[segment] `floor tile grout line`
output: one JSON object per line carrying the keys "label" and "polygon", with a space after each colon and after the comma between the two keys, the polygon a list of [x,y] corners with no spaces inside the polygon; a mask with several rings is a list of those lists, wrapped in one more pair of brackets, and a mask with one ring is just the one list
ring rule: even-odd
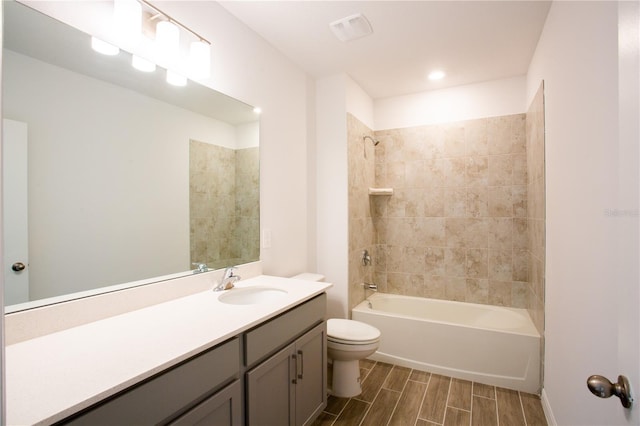
{"label": "floor tile grout line", "polygon": [[[494,389],[495,398],[496,414],[496,425],[499,426],[500,426],[500,419],[498,401],[498,393],[496,389]],[[504,425],[507,426],[509,425]]]}
{"label": "floor tile grout line", "polygon": [[474,394],[475,382],[472,381],[471,384],[471,392],[470,409],[470,413],[469,426],[472,426],[473,413],[474,399]]}
{"label": "floor tile grout line", "polygon": [[495,401],[496,399],[497,398],[493,398],[482,396],[483,395],[472,394],[472,396],[489,400],[491,400]]}
{"label": "floor tile grout line", "polygon": [[418,421],[420,419],[420,414],[422,410],[428,389],[432,378],[433,374],[429,373],[429,378],[426,384],[425,391],[422,397],[422,398],[418,411],[418,415],[416,416],[416,420],[414,424],[414,426],[416,426]]}
{"label": "floor tile grout line", "polygon": [[527,426],[528,424],[526,416],[521,395],[521,392],[518,391],[518,399],[520,403],[520,406],[524,421],[524,426]]}
{"label": "floor tile grout line", "polygon": [[385,426],[389,426],[390,423],[404,394],[406,388],[409,381],[409,379],[414,369],[410,369],[409,374],[406,379],[404,384],[402,390],[398,399]]}
{"label": "floor tile grout line", "polygon": [[[339,413],[335,415],[335,419],[333,421],[330,426],[333,426],[339,417],[342,412],[343,412],[345,408],[348,403],[348,401],[347,401],[340,411],[339,412]],[[330,413],[326,412],[331,415],[333,414],[331,413]]]}
{"label": "floor tile grout line", "polygon": [[449,378],[449,386],[447,392],[447,397],[445,403],[444,409],[444,413],[441,424],[444,425],[445,421],[446,421],[447,409],[449,406],[449,400],[452,386],[453,378]]}
{"label": "floor tile grout line", "polygon": [[[380,387],[378,390],[375,396],[369,404],[369,406],[364,415],[358,426],[362,425],[371,408],[378,397],[381,391],[386,380],[390,374],[393,369],[393,366],[381,381],[381,383]],[[374,365],[374,368],[378,363],[377,361]],[[372,369],[370,370],[373,370],[373,366]],[[362,401],[365,402],[366,404],[366,401]]]}
{"label": "floor tile grout line", "polygon": [[[369,403],[367,403],[363,401],[360,401],[366,404],[367,404],[367,408],[365,411],[363,416],[361,420],[358,424],[357,426],[361,426],[364,421],[372,408],[373,402]],[[375,397],[374,400],[375,402]]]}

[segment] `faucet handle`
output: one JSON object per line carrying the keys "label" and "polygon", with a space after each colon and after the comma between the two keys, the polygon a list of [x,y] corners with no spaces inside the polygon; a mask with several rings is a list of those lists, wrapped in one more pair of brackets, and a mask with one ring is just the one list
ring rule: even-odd
{"label": "faucet handle", "polygon": [[192,265],[197,267],[196,268],[194,271],[194,273],[198,273],[207,272],[208,270],[206,263],[193,262]]}
{"label": "faucet handle", "polygon": [[237,266],[231,266],[226,268],[223,274],[223,279],[229,278],[235,276],[234,273],[234,272],[237,268]]}

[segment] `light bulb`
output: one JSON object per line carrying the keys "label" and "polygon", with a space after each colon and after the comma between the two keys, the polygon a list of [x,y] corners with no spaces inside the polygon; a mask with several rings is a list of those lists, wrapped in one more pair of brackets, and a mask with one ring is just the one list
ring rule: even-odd
{"label": "light bulb", "polygon": [[106,55],[113,56],[118,54],[120,50],[118,47],[99,39],[95,37],[91,37],[91,46],[93,50],[102,54]]}
{"label": "light bulb", "polygon": [[156,26],[156,46],[158,54],[158,58],[167,65],[178,59],[179,49],[179,28],[174,24],[168,21],[160,21]]}
{"label": "light bulb", "polygon": [[141,57],[136,55],[132,55],[132,66],[136,69],[140,71],[147,72],[151,72],[155,71],[156,67],[155,63],[152,62]]}
{"label": "light bulb", "polygon": [[189,61],[189,73],[193,78],[202,79],[209,77],[210,73],[210,45],[201,40],[199,41],[195,41],[190,44]]}
{"label": "light bulb", "polygon": [[166,75],[166,79],[167,83],[168,83],[175,86],[185,86],[187,83],[187,78],[170,70],[167,70]]}

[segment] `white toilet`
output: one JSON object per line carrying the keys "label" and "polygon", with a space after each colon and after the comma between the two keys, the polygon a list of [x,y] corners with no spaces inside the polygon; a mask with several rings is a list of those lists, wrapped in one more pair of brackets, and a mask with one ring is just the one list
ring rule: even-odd
{"label": "white toilet", "polygon": [[[327,321],[327,355],[333,362],[333,380],[330,393],[338,397],[353,397],[361,394],[360,372],[359,361],[374,353],[378,348],[381,333],[377,328],[359,321],[332,318]],[[325,277],[319,274],[303,273],[291,278],[312,281],[323,281]]]}
{"label": "white toilet", "polygon": [[360,372],[359,361],[374,353],[378,348],[381,333],[378,329],[365,323],[352,320],[336,318],[327,320],[327,350],[328,356],[333,362],[333,371],[332,394],[338,397],[353,397],[361,394]]}

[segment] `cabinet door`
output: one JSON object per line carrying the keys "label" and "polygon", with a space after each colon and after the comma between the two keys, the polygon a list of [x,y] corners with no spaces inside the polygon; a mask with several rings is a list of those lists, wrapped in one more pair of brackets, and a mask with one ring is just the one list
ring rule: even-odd
{"label": "cabinet door", "polygon": [[242,419],[242,394],[240,380],[235,382],[208,398],[200,404],[170,424],[173,426],[194,426],[199,425],[206,426],[240,426]]}
{"label": "cabinet door", "polygon": [[295,361],[295,347],[292,343],[247,373],[247,400],[246,404],[247,410],[246,424],[253,426],[271,426],[275,425],[282,426],[292,424],[295,417],[294,408],[294,401]]}
{"label": "cabinet door", "polygon": [[326,406],[327,400],[327,392],[326,385],[327,381],[326,336],[326,323],[322,323],[298,339],[295,344],[297,376],[295,398],[295,426],[303,425],[316,418]]}

